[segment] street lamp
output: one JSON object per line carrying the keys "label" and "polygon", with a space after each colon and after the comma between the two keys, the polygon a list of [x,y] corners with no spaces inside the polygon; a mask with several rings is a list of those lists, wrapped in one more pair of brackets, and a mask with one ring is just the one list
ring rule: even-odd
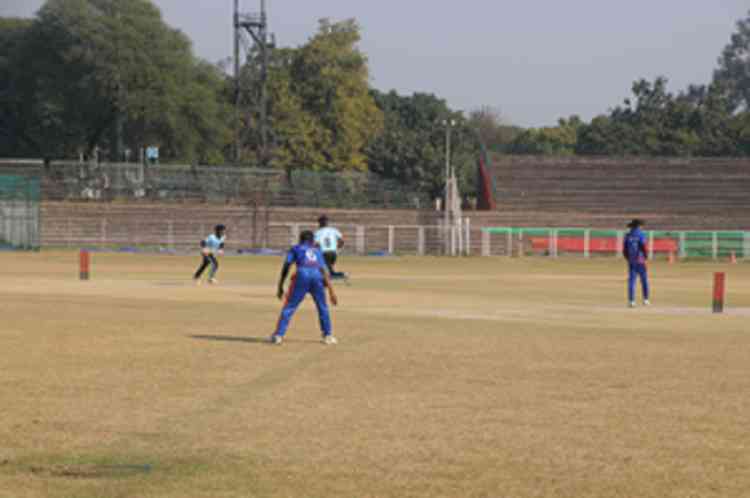
{"label": "street lamp", "polygon": [[451,177],[451,129],[457,125],[456,120],[452,119],[448,120],[443,120],[442,123],[446,129],[446,144],[445,148],[446,158],[446,168],[445,175],[446,183]]}
{"label": "street lamp", "polygon": [[455,176],[451,168],[451,134],[452,128],[456,126],[457,122],[453,119],[447,119],[442,121],[446,129],[446,151],[444,213],[445,241],[444,239],[445,249],[445,254],[455,255],[455,219],[454,205],[455,201],[454,197],[455,189],[454,180]]}

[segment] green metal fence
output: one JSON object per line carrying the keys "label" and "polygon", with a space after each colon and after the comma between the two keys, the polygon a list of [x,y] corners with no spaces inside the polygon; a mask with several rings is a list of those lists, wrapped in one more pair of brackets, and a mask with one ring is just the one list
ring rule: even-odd
{"label": "green metal fence", "polygon": [[0,174],[0,249],[14,249],[33,250],[40,248],[40,200],[41,196],[40,177],[36,174],[26,172],[14,174]]}
{"label": "green metal fence", "polygon": [[[532,228],[492,227],[482,229],[482,255],[529,256],[533,255],[557,257],[567,255],[589,258],[593,257],[620,256],[626,231],[577,228]],[[750,258],[750,232],[740,231],[679,231],[647,230],[649,257],[700,258],[715,259],[729,258],[746,259]]]}

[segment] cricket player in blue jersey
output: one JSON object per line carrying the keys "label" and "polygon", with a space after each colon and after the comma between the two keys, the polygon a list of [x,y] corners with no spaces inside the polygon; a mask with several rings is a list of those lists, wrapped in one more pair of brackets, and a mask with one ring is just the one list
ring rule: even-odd
{"label": "cricket player in blue jersey", "polygon": [[325,289],[328,288],[330,299],[334,306],[338,304],[337,297],[328,277],[326,264],[320,249],[315,247],[314,234],[310,231],[303,231],[300,236],[299,244],[291,248],[288,252],[282,269],[278,286],[277,296],[280,300],[285,296],[284,285],[292,265],[296,265],[296,273],[292,278],[275,332],[269,339],[274,344],[281,344],[293,315],[308,293],[311,294],[317,308],[322,336],[322,342],[327,345],[337,344],[337,340],[332,334],[332,328],[329,310],[326,300]]}
{"label": "cricket player in blue jersey", "polygon": [[201,277],[203,273],[210,264],[211,267],[208,283],[213,284],[217,283],[216,276],[219,266],[216,256],[223,254],[225,242],[225,233],[226,227],[223,225],[217,225],[213,231],[215,232],[200,242],[202,257],[202,263],[194,275],[194,281],[196,285],[200,285]]}
{"label": "cricket player in blue jersey", "polygon": [[643,302],[646,306],[650,305],[649,296],[650,292],[648,278],[647,267],[646,263],[648,251],[646,235],[640,228],[643,224],[642,220],[634,219],[628,224],[629,232],[625,235],[623,245],[623,255],[628,262],[629,268],[628,291],[629,307],[636,307],[635,294],[635,287],[637,278],[640,278],[642,288]]}
{"label": "cricket player in blue jersey", "polygon": [[343,248],[345,242],[341,233],[338,229],[329,226],[329,219],[324,215],[318,218],[319,228],[315,233],[315,243],[321,249],[325,262],[329,269],[331,275],[331,279],[342,279],[347,280],[347,275],[343,272],[337,272],[334,267],[337,261],[338,251]]}

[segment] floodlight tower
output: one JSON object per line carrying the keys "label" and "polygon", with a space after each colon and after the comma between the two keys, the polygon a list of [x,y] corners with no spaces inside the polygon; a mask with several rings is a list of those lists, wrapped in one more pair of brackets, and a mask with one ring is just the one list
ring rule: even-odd
{"label": "floodlight tower", "polygon": [[[239,164],[241,160],[242,136],[241,107],[246,93],[253,93],[255,97],[254,101],[257,105],[259,147],[258,148],[258,162],[261,166],[265,166],[268,160],[268,106],[267,83],[269,59],[270,52],[275,46],[275,36],[268,33],[268,23],[266,5],[266,0],[260,0],[260,12],[247,14],[240,11],[239,0],[234,0],[234,14],[233,18],[234,32],[234,66],[235,88],[235,163]],[[241,56],[244,50],[245,61],[249,58],[251,52],[256,51],[259,59],[259,71],[257,85],[247,84],[242,77],[241,70]]]}

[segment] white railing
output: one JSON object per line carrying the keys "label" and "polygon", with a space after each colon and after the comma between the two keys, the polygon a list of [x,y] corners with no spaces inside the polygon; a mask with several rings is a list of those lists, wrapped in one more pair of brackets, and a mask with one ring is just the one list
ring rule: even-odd
{"label": "white railing", "polygon": [[[470,221],[468,218],[456,227],[451,227],[423,225],[371,225],[347,224],[335,226],[341,231],[348,249],[352,254],[363,255],[370,254],[375,252],[389,254],[440,255],[471,256],[472,252],[471,242],[472,238]],[[287,232],[289,245],[297,243],[300,233],[304,230],[315,231],[318,227],[314,224],[299,222],[269,224],[269,231],[276,230],[283,230]],[[444,244],[447,239],[450,245]]]}
{"label": "white railing", "polygon": [[[42,241],[45,246],[82,247],[147,247],[174,250],[192,249],[213,230],[212,224],[181,219],[140,219],[78,218],[69,217],[48,223]],[[463,220],[459,227],[448,228],[438,225],[377,225],[351,224],[335,225],[343,234],[345,242],[344,252],[359,255],[378,254],[401,255],[472,255],[472,240],[478,240],[479,232],[478,228],[473,234],[469,220]],[[228,225],[227,236],[227,249],[267,249],[282,250],[298,242],[300,233],[304,230],[317,230],[316,224],[301,222],[272,223],[255,226],[249,222],[240,222]],[[446,248],[445,240],[453,242]]]}

